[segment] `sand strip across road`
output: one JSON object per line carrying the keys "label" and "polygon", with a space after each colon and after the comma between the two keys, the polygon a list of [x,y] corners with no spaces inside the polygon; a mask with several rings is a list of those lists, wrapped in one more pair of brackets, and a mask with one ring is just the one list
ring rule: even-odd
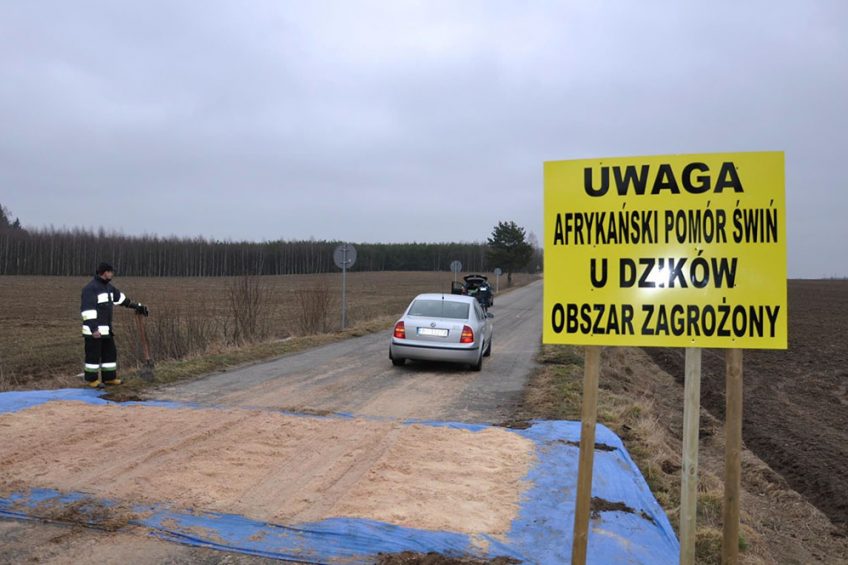
{"label": "sand strip across road", "polygon": [[99,498],[132,503],[163,503],[179,508],[236,514],[257,520],[286,524],[313,522],[332,517],[366,518],[412,528],[504,536],[514,519],[527,486],[523,480],[535,459],[533,442],[505,429],[487,428],[478,431],[355,418],[299,416],[264,410],[169,407],[111,404],[97,405],[76,401],[53,401],[20,411],[0,414],[0,494],[35,488],[87,493]]}

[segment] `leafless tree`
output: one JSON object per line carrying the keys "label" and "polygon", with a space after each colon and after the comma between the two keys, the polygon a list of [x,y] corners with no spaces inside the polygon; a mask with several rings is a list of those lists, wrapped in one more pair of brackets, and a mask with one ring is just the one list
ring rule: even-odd
{"label": "leafless tree", "polygon": [[228,293],[231,316],[233,323],[232,342],[238,344],[255,341],[263,336],[263,329],[267,329],[263,323],[262,308],[262,297],[265,291],[260,277],[253,275],[243,275],[232,280],[229,287]]}
{"label": "leafless tree", "polygon": [[333,295],[324,283],[314,288],[300,289],[295,292],[298,305],[298,328],[301,334],[308,335],[321,333],[329,330],[329,321],[328,317],[334,303]]}

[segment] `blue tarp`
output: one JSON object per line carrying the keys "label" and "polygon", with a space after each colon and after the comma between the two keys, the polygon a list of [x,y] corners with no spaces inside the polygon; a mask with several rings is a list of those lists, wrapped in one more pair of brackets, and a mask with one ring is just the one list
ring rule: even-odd
{"label": "blue tarp", "polygon": [[[537,421],[525,430],[508,430],[535,442],[537,461],[526,477],[531,486],[523,495],[518,515],[504,539],[486,535],[472,536],[462,533],[419,530],[365,519],[333,518],[312,524],[271,524],[236,515],[174,509],[165,500],[158,504],[133,506],[131,524],[148,527],[156,537],[180,543],[310,563],[373,563],[377,553],[414,552],[436,552],[451,556],[474,556],[484,558],[508,556],[527,563],[553,564],[570,563],[580,430],[579,421]],[[609,428],[597,425],[592,496],[606,500],[616,510],[599,512],[591,518],[588,546],[588,563],[677,563],[680,547],[670,524],[620,440]],[[74,504],[78,516],[91,512],[93,526],[101,509],[115,504],[109,500],[93,500],[83,493],[62,493],[48,489],[34,489],[0,498],[0,515],[20,519],[39,518],[39,507]],[[74,400],[107,405],[101,391],[81,389],[0,393],[0,413],[14,412],[54,400]],[[456,423],[409,421],[417,424],[455,427],[479,432],[488,426]],[[140,402],[131,404],[182,408],[190,405],[166,402]]]}

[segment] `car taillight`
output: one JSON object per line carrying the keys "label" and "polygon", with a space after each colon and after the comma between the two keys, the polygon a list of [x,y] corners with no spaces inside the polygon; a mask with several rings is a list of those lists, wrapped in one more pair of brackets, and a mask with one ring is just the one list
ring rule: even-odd
{"label": "car taillight", "polygon": [[472,329],[466,324],[463,328],[460,339],[460,343],[474,343],[474,334]]}
{"label": "car taillight", "polygon": [[395,324],[394,331],[394,337],[400,339],[405,339],[406,337],[405,330],[405,326],[403,321],[399,321]]}

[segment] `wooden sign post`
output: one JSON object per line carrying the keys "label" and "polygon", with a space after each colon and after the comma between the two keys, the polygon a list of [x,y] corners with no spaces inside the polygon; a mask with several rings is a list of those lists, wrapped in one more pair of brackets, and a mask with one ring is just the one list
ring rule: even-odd
{"label": "wooden sign post", "polygon": [[683,459],[681,479],[680,540],[680,565],[695,565],[695,552],[698,476],[698,457],[701,367],[701,350],[697,348],[686,348],[685,360],[684,407],[683,438]]}
{"label": "wooden sign post", "polygon": [[738,564],[739,536],[739,499],[741,476],[742,415],[743,401],[743,355],[741,349],[728,349],[726,353],[726,394],[725,439],[726,443],[725,458],[725,483],[723,513],[723,540],[722,563],[732,565]]}
{"label": "wooden sign post", "polygon": [[727,379],[727,454],[724,511],[724,561],[731,564],[738,560],[738,541],[742,390],[742,348],[787,349],[786,249],[784,156],[781,152],[751,152],[606,158],[545,162],[544,171],[545,277],[543,343],[587,346],[572,562],[583,564],[587,557],[599,362],[598,346],[653,346],[686,348],[685,391],[680,520],[680,563],[694,563],[697,507],[701,348],[728,348]]}
{"label": "wooden sign post", "polygon": [[581,565],[586,562],[591,499],[593,463],[597,409],[597,400],[600,363],[600,347],[588,345],[585,349],[583,394],[581,409],[581,428],[577,488],[577,498],[575,508],[572,553],[572,565]]}

